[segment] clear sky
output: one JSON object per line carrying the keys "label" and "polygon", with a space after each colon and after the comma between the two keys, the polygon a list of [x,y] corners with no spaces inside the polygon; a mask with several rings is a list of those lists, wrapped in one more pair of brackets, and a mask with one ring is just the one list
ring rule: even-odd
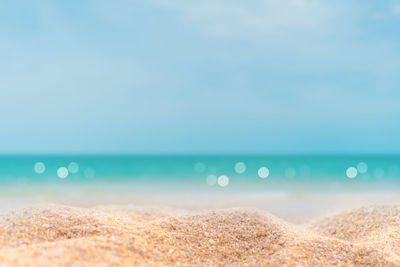
{"label": "clear sky", "polygon": [[331,1],[309,0],[258,0],[250,1],[228,0],[118,0],[24,1],[2,0],[0,4],[0,153],[263,153],[400,153],[400,1],[344,0]]}

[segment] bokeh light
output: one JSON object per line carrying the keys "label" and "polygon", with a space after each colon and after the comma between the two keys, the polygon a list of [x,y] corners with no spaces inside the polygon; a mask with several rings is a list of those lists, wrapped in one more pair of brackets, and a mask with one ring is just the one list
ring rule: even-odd
{"label": "bokeh light", "polygon": [[258,176],[263,179],[267,178],[269,176],[269,172],[270,173],[268,168],[266,167],[262,167],[260,168],[259,168],[258,172]]}
{"label": "bokeh light", "polygon": [[296,170],[293,168],[289,168],[285,169],[285,176],[288,178],[294,178],[296,175]]}
{"label": "bokeh light", "polygon": [[368,166],[365,162],[361,162],[357,164],[357,169],[360,174],[365,174],[368,170]]}
{"label": "bokeh light", "polygon": [[356,168],[354,167],[351,167],[347,168],[346,172],[346,176],[351,179],[355,178],[357,176],[358,172]]}
{"label": "bokeh light", "polygon": [[234,167],[236,173],[241,174],[245,172],[246,170],[246,164],[243,162],[237,162]]}
{"label": "bokeh light", "polygon": [[74,162],[71,162],[68,166],[68,171],[73,174],[75,174],[79,171],[79,167],[78,163]]}
{"label": "bokeh light", "polygon": [[92,168],[87,168],[84,170],[84,174],[85,178],[90,179],[94,178],[95,176],[95,170]]}
{"label": "bokeh light", "polygon": [[59,169],[58,167],[57,173],[58,177],[62,179],[68,178],[67,177],[69,173],[67,168],[65,167],[60,167]]}
{"label": "bokeh light", "polygon": [[217,181],[219,186],[224,187],[225,187],[229,184],[229,180],[228,176],[224,175],[220,175],[222,176],[219,176]]}
{"label": "bokeh light", "polygon": [[34,164],[34,170],[37,174],[41,174],[45,172],[46,168],[45,164],[42,162],[38,162]]}
{"label": "bokeh light", "polygon": [[217,176],[213,174],[209,174],[211,175],[208,175],[206,179],[206,183],[210,186],[214,186],[217,182]]}

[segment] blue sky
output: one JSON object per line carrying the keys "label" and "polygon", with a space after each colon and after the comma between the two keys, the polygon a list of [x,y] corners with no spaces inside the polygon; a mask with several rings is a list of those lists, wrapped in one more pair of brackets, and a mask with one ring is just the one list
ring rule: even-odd
{"label": "blue sky", "polygon": [[305,0],[203,0],[137,1],[133,0],[31,1],[4,0],[0,5],[0,153],[292,153],[400,153],[400,1],[339,0],[335,1]]}

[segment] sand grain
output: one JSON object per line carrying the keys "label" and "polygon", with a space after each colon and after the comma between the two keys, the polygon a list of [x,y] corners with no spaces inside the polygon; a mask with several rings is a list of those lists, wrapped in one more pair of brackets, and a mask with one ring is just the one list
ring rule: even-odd
{"label": "sand grain", "polygon": [[[81,208],[53,205],[28,208],[4,215],[0,219],[0,266],[169,266],[173,265],[186,266],[323,266],[331,265],[352,266],[400,266],[399,217],[399,208],[395,206],[367,207],[324,218],[306,225],[296,225],[285,221],[261,210],[243,209],[232,209],[197,212],[167,208],[124,206],[113,206],[89,208]],[[386,246],[382,241],[388,242]]]}

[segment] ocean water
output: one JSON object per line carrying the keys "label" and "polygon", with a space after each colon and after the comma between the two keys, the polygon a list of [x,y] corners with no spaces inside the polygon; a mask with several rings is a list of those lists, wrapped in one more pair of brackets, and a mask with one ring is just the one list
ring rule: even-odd
{"label": "ocean water", "polygon": [[346,191],[380,191],[384,190],[397,191],[400,187],[400,156],[384,155],[357,156],[341,155],[331,156],[323,155],[303,156],[261,155],[209,156],[205,155],[181,156],[168,155],[152,156],[46,156],[42,155],[20,156],[6,156],[0,156],[0,185],[3,190],[3,194],[11,189],[15,190],[28,187],[47,188],[68,186],[72,188],[77,188],[86,186],[93,187],[99,183],[111,187],[117,185],[135,190],[184,190],[200,192],[241,192],[320,191],[324,192],[331,191],[335,192]]}

